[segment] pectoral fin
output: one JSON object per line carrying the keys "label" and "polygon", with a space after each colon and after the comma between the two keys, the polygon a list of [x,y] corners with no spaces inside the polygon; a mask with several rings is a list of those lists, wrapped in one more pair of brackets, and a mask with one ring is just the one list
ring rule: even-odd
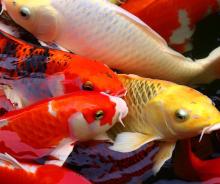
{"label": "pectoral fin", "polygon": [[59,166],[62,166],[72,151],[74,147],[74,145],[73,145],[75,141],[73,141],[73,140],[69,138],[64,138],[66,139],[63,139],[60,143],[50,154],[51,157],[55,159],[53,160],[49,160],[44,163],[49,164],[51,164]]}
{"label": "pectoral fin", "polygon": [[122,132],[124,133],[119,133],[116,138],[114,143],[113,146],[110,146],[109,149],[120,152],[130,152],[135,150],[139,148],[143,145],[149,142],[160,138],[155,136],[142,134],[141,133],[129,132]]}
{"label": "pectoral fin", "polygon": [[175,147],[176,142],[161,142],[159,146],[159,151],[155,156],[153,160],[154,164],[153,169],[152,169],[155,175],[157,173],[165,162],[166,161],[171,158],[173,151]]}

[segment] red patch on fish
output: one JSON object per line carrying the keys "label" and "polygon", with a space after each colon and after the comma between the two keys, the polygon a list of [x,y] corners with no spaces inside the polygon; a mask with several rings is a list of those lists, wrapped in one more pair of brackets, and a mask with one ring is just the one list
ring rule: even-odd
{"label": "red patch on fish", "polygon": [[[162,37],[166,39],[169,44],[170,45],[180,51],[186,50],[181,45],[189,41],[187,40],[183,40],[185,41],[179,44],[175,44],[170,42],[171,37],[176,30],[180,28],[182,23],[184,23],[179,20],[181,19],[179,15],[180,11],[185,11],[189,20],[189,30],[193,30],[198,22],[204,18],[209,12],[213,13],[218,11],[220,7],[217,0],[202,0],[202,4],[200,0],[194,0],[189,2],[184,0],[128,0],[126,3],[122,4],[122,8],[126,9],[141,19],[147,24],[154,30],[159,33]],[[154,13],[159,12],[161,13]]]}
{"label": "red patch on fish", "polygon": [[82,184],[91,184],[90,182],[78,174],[70,170],[56,166],[52,165],[46,165],[42,166],[38,165],[39,166],[35,165],[33,166],[38,167],[35,173],[28,172],[22,169],[8,169],[10,168],[0,166],[0,180],[2,184],[53,184],[66,184],[70,182],[71,181],[73,181],[73,183]]}

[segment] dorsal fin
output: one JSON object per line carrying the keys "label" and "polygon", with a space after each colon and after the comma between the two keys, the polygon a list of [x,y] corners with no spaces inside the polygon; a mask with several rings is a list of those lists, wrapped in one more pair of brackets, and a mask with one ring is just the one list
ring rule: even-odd
{"label": "dorsal fin", "polygon": [[123,17],[125,19],[138,27],[142,30],[147,33],[148,37],[149,35],[153,38],[160,44],[164,46],[167,46],[167,42],[156,32],[141,20],[139,18],[128,12],[123,9],[116,7],[115,10],[119,16]]}
{"label": "dorsal fin", "polygon": [[[168,45],[165,39],[163,38],[156,32],[141,20],[137,17],[130,13],[124,10],[119,8],[115,8],[116,11],[118,15],[124,18],[128,21],[135,25],[140,29],[147,34],[148,38],[150,36],[152,38],[162,47],[163,51],[175,57],[179,60],[183,60],[183,61],[187,59],[181,54],[168,47]],[[188,61],[192,61],[191,59],[187,58]]]}
{"label": "dorsal fin", "polygon": [[[127,99],[132,98],[130,99],[136,99],[131,101],[135,102],[136,101],[138,103],[145,104],[154,97],[158,95],[159,93],[163,91],[164,87],[166,87],[170,85],[171,83],[169,82],[158,80],[151,79],[147,78],[143,78],[135,75],[131,75],[119,74],[118,76],[120,80],[123,84],[127,91],[126,97]],[[163,86],[162,84],[163,81]]]}

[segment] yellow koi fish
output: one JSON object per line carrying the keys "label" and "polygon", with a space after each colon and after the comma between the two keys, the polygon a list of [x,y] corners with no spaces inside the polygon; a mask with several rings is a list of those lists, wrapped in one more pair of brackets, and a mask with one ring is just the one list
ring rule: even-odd
{"label": "yellow koi fish", "polygon": [[45,42],[54,42],[65,48],[73,52],[86,57],[97,60],[106,64],[110,67],[117,69],[125,73],[132,73],[147,77],[167,80],[182,83],[202,83],[209,82],[220,77],[220,47],[213,51],[207,58],[199,60],[195,62],[168,47],[166,41],[161,37],[142,21],[138,18],[125,10],[105,0],[39,0],[35,1],[25,0],[2,0],[3,8],[6,9],[14,21],[36,36],[39,39]]}
{"label": "yellow koi fish", "polygon": [[165,161],[171,157],[177,140],[193,137],[201,134],[201,139],[204,134],[210,133],[215,130],[220,129],[220,114],[208,97],[191,88],[166,81],[143,78],[132,75],[119,75],[119,78],[128,90],[125,99],[128,106],[129,112],[123,121],[125,126],[119,124],[115,125],[108,133],[110,137],[116,137],[115,140],[114,145],[110,147],[113,150],[123,152],[129,152],[137,149],[145,144],[156,140],[161,141],[159,151],[154,158],[154,164],[153,171],[157,173]]}

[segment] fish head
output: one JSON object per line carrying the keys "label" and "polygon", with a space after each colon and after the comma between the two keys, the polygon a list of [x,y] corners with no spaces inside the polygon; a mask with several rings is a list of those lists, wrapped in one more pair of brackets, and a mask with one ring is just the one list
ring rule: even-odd
{"label": "fish head", "polygon": [[102,92],[115,96],[124,96],[126,91],[122,83],[119,79],[116,73],[115,73],[107,66],[99,62],[94,61],[77,55],[74,55],[74,60],[65,71],[65,75],[64,86],[65,93],[69,93],[76,90],[80,90],[93,91]]}
{"label": "fish head", "polygon": [[157,127],[163,136],[163,139],[169,139],[176,140],[180,139],[189,138],[199,135],[199,134],[210,133],[215,130],[220,128],[220,114],[212,102],[208,97],[197,91],[191,88],[184,86],[179,85],[175,85],[169,88],[163,92],[150,102],[150,103],[154,105],[150,107],[156,109],[151,111],[154,115],[154,122],[158,122]]}
{"label": "fish head", "polygon": [[104,133],[112,127],[116,122],[120,122],[128,113],[128,109],[126,104],[124,100],[118,97],[107,95],[103,93],[89,92],[83,92],[84,96],[78,97],[78,101],[80,101],[80,104],[76,106],[78,107],[77,112],[71,115],[68,121],[70,126],[71,135],[78,140],[87,140],[96,137],[96,136]]}
{"label": "fish head", "polygon": [[18,24],[34,35],[39,39],[40,39],[44,41],[52,41],[55,37],[57,33],[57,25],[56,10],[51,7],[50,5],[50,1],[48,0],[31,1],[27,0],[2,0],[2,5],[3,9],[5,9],[12,19]]}

